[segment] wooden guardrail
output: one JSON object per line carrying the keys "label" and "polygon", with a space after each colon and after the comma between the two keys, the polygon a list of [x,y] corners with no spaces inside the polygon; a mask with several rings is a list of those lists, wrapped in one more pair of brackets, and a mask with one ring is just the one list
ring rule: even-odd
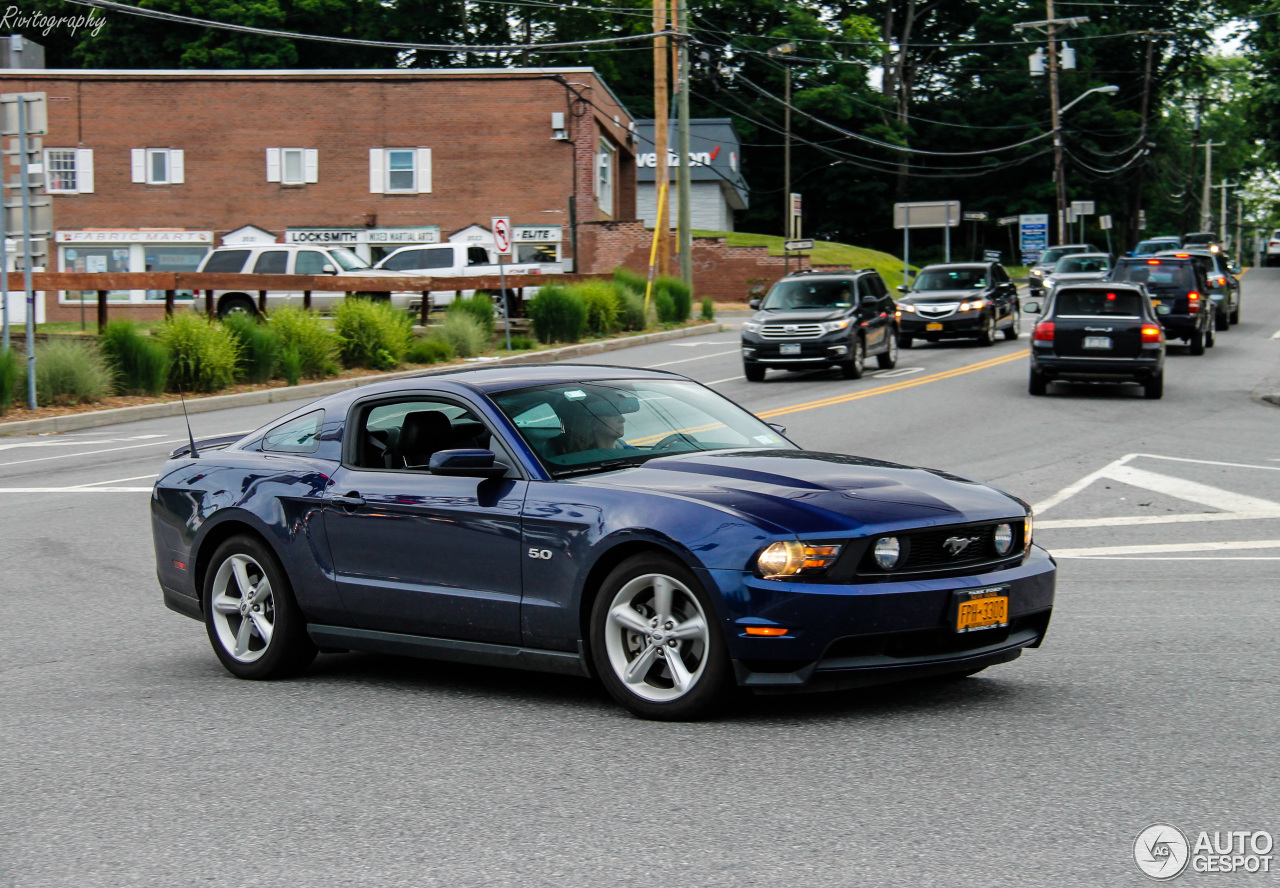
{"label": "wooden guardrail", "polygon": [[[258,310],[265,315],[269,291],[303,292],[303,307],[310,308],[312,292],[376,293],[413,292],[422,293],[421,322],[426,325],[431,306],[430,293],[470,290],[499,290],[503,284],[498,275],[459,277],[352,275],[235,274],[184,272],[41,272],[32,274],[32,288],[37,291],[77,290],[97,292],[97,322],[100,333],[108,321],[108,291],[126,289],[160,290],[165,292],[165,315],[172,316],[177,290],[204,292],[206,313],[211,317],[216,313],[214,291],[257,292]],[[522,293],[524,288],[611,278],[608,274],[527,274],[505,276],[506,289]]]}

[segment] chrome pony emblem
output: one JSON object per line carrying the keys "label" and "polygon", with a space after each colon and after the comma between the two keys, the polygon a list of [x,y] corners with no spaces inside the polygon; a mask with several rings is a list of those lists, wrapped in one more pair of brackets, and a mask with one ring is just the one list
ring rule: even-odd
{"label": "chrome pony emblem", "polygon": [[957,557],[971,545],[978,538],[974,537],[950,537],[943,543],[943,547],[947,550],[952,557]]}

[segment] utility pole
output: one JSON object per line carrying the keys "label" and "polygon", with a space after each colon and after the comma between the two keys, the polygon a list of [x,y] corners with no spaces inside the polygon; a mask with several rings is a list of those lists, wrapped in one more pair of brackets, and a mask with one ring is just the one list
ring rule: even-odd
{"label": "utility pole", "polygon": [[1054,178],[1057,207],[1056,211],[1058,243],[1067,243],[1070,238],[1067,219],[1067,198],[1064,174],[1063,144],[1061,135],[1058,74],[1059,68],[1059,55],[1057,45],[1057,37],[1059,30],[1089,21],[1089,17],[1081,16],[1058,19],[1054,17],[1054,0],[1046,0],[1046,20],[1015,24],[1014,29],[1020,31],[1026,28],[1032,28],[1044,32],[1048,41],[1048,65],[1050,84],[1050,106],[1054,153]]}
{"label": "utility pole", "polygon": [[1187,233],[1189,226],[1188,217],[1190,212],[1193,196],[1195,172],[1195,151],[1200,147],[1199,142],[1206,98],[1203,94],[1196,99],[1196,115],[1189,163],[1181,217],[1180,234]]}
{"label": "utility pole", "polygon": [[1213,146],[1222,147],[1225,143],[1210,140],[1203,145],[1206,151],[1204,181],[1202,189],[1200,227],[1199,231],[1209,231],[1212,223],[1211,201],[1212,152]]}
{"label": "utility pole", "polygon": [[1144,192],[1144,177],[1147,153],[1147,136],[1149,125],[1149,115],[1151,84],[1153,63],[1154,37],[1162,32],[1146,32],[1147,41],[1143,92],[1141,108],[1141,125],[1140,129],[1142,154],[1137,167],[1133,209],[1127,224],[1128,234],[1127,240],[1129,245],[1134,245],[1141,239],[1140,220],[1142,215]]}
{"label": "utility pole", "polygon": [[658,275],[667,275],[669,271],[669,223],[668,202],[663,199],[670,181],[668,134],[669,115],[668,76],[669,54],[666,32],[668,28],[668,0],[654,0],[653,10],[654,50],[653,56],[654,74],[655,197],[657,202],[657,215],[655,222],[656,263]]}
{"label": "utility pole", "polygon": [[1228,189],[1239,187],[1240,182],[1229,182],[1224,179],[1220,184],[1211,187],[1221,189],[1221,196],[1219,228],[1219,241],[1226,249],[1228,228]]}
{"label": "utility pole", "polygon": [[693,283],[691,222],[690,141],[690,83],[687,11],[687,0],[676,0],[676,20],[678,47],[677,84],[679,92],[678,113],[679,138],[678,143],[679,162],[678,171],[678,245],[680,260],[680,275],[683,282],[692,289]]}

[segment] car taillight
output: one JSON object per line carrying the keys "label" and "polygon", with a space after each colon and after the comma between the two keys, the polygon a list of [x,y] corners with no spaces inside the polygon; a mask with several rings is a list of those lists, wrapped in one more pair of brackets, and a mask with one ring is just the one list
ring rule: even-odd
{"label": "car taillight", "polygon": [[1050,342],[1054,341],[1055,327],[1054,322],[1049,321],[1045,321],[1037,324],[1034,329],[1033,338],[1036,341],[1045,341]]}
{"label": "car taillight", "polygon": [[1164,338],[1162,330],[1159,326],[1143,326],[1141,330],[1142,343],[1157,343],[1162,342]]}
{"label": "car taillight", "polygon": [[1193,291],[1188,293],[1189,307],[1190,313],[1198,313],[1200,306],[1199,304],[1201,297],[1199,293]]}

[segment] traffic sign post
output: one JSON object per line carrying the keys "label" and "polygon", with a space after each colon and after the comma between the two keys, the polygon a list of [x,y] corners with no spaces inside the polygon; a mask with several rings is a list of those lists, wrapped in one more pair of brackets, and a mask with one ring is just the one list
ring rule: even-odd
{"label": "traffic sign post", "polygon": [[814,241],[811,239],[800,239],[798,240],[790,240],[784,241],[784,250],[787,252],[798,252],[814,249]]}
{"label": "traffic sign post", "polygon": [[943,201],[900,203],[894,203],[894,228],[901,228],[904,233],[904,280],[909,278],[909,231],[913,228],[944,228],[945,260],[950,263],[950,228],[960,224],[961,216],[959,201]]}
{"label": "traffic sign post", "polygon": [[507,351],[511,351],[511,334],[507,290],[506,291],[503,257],[513,254],[513,235],[509,217],[491,217],[491,226],[497,255],[501,289],[500,298],[503,313],[506,344]]}
{"label": "traffic sign post", "polygon": [[1074,219],[1079,221],[1080,225],[1080,242],[1083,243],[1085,235],[1084,228],[1084,217],[1095,214],[1095,201],[1072,201],[1070,208]]}
{"label": "traffic sign post", "polygon": [[[32,207],[41,202],[32,200],[31,188],[41,186],[41,181],[32,182],[32,175],[43,176],[44,170],[39,161],[42,144],[38,139],[33,147],[31,137],[47,133],[47,116],[46,93],[14,93],[0,95],[0,136],[17,136],[16,153],[11,149],[4,152],[4,156],[17,155],[18,179],[16,186],[20,189],[21,225],[23,233],[23,265],[26,312],[27,376],[27,400],[29,409],[36,410],[35,333],[36,301],[32,287],[33,233]],[[3,306],[4,339],[8,340],[7,244],[0,238],[0,262],[5,263]],[[0,199],[0,213],[7,213],[7,202]],[[4,187],[0,187],[0,198],[4,193]],[[37,157],[33,164],[32,153]],[[0,169],[0,180],[4,171]]]}
{"label": "traffic sign post", "polygon": [[[962,213],[962,220],[971,222],[970,231],[970,256],[975,255],[978,249],[978,223],[988,221],[988,213],[980,211],[971,211]],[[985,237],[983,246],[985,247]]]}
{"label": "traffic sign post", "polygon": [[1020,233],[1020,248],[1022,264],[1028,265],[1034,264],[1047,247],[1049,220],[1049,214],[1025,214],[1018,217]]}
{"label": "traffic sign post", "polygon": [[1112,217],[1108,214],[1099,217],[1099,225],[1106,233],[1109,254],[1113,254],[1111,235],[1112,223]]}

